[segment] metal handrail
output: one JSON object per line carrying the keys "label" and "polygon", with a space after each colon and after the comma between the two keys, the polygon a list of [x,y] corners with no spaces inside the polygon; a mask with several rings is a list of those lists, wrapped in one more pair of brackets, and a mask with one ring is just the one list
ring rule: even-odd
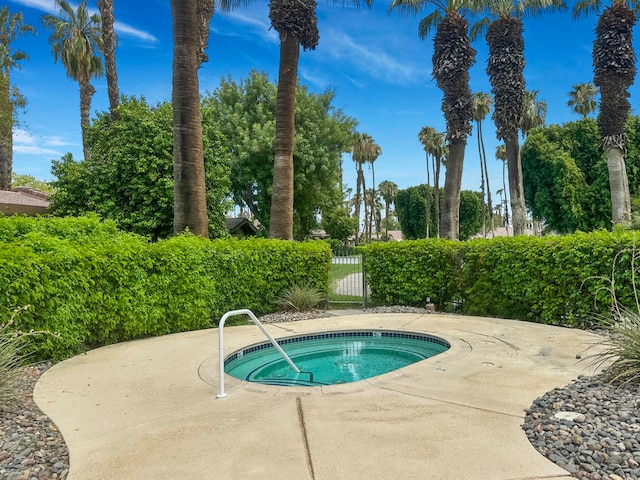
{"label": "metal handrail", "polygon": [[228,395],[224,391],[224,348],[223,329],[226,319],[232,316],[241,315],[248,315],[253,323],[257,325],[290,366],[296,373],[300,373],[299,369],[293,362],[286,353],[258,319],[252,311],[248,309],[241,309],[227,312],[222,317],[218,325],[219,339],[219,393],[217,394],[217,398],[224,398]]}

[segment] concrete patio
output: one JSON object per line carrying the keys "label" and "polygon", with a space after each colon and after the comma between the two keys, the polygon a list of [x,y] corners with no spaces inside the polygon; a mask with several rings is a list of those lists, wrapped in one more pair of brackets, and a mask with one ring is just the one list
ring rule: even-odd
{"label": "concrete patio", "polygon": [[[40,408],[56,422],[70,449],[70,480],[269,479],[420,479],[493,480],[572,479],[567,472],[545,459],[530,445],[521,427],[525,409],[542,393],[566,384],[579,375],[593,373],[587,362],[575,360],[578,353],[582,356],[598,337],[582,331],[507,320],[434,314],[357,314],[266,326],[274,337],[344,329],[390,329],[431,333],[447,340],[452,347],[444,353],[388,374],[354,383],[321,387],[277,387],[246,383],[225,375],[228,397],[218,400],[218,345],[217,328],[123,343],[94,350],[53,366],[38,381],[33,395]],[[255,325],[225,327],[225,353],[266,339]]]}

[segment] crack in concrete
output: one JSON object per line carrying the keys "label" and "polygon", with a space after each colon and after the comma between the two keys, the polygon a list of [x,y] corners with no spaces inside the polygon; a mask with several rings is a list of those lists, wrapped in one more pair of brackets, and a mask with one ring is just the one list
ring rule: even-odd
{"label": "crack in concrete", "polygon": [[302,435],[303,443],[306,457],[307,465],[309,472],[311,480],[315,480],[315,476],[313,464],[309,447],[308,435],[307,432],[303,409],[300,397],[296,397],[296,402],[299,422]]}

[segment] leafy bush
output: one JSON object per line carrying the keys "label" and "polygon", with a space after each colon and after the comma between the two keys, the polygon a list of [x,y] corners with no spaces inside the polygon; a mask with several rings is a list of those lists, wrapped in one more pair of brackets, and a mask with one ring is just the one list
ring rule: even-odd
{"label": "leafy bush", "polygon": [[369,244],[363,248],[365,255],[365,270],[371,291],[370,297],[374,303],[423,306],[430,301],[441,309],[453,307],[460,295],[462,264],[462,254],[465,248],[463,243],[444,240],[424,240]]}
{"label": "leafy bush", "polygon": [[506,237],[491,239],[479,239],[466,242],[451,242],[444,240],[419,240],[366,245],[365,250],[365,267],[372,297],[376,303],[424,306],[428,298],[441,310],[457,309],[467,314],[501,317],[572,326],[588,327],[600,322],[593,314],[611,312],[608,278],[615,263],[616,297],[622,306],[634,306],[633,270],[631,266],[632,255],[629,249],[635,242],[631,232],[615,232],[599,231],[588,234],[580,233],[563,237]]}
{"label": "leafy bush", "polygon": [[[229,309],[250,308],[258,315],[276,309],[273,300],[293,283],[307,282],[324,293],[328,291],[331,253],[325,242],[298,243],[262,239],[209,241],[189,234],[154,243],[135,235],[110,230],[112,224],[103,224],[94,219],[39,219],[28,222],[15,218],[20,228],[10,229],[1,218],[0,226],[0,287],[0,313],[9,312],[17,305],[30,304],[34,307],[16,319],[16,327],[23,331],[42,330],[60,332],[60,337],[44,336],[34,339],[33,346],[38,358],[62,359],[89,348],[136,338],[210,327]],[[56,238],[48,233],[57,229],[60,235]],[[95,227],[95,237],[89,233]]]}

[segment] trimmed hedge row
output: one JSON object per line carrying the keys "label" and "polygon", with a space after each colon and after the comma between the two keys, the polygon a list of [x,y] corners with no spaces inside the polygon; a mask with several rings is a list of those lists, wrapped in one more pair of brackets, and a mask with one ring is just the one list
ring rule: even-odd
{"label": "trimmed hedge row", "polygon": [[15,324],[21,331],[42,330],[59,333],[59,337],[44,335],[35,337],[38,358],[62,359],[90,348],[131,339],[214,326],[226,311],[247,307],[260,314],[278,309],[273,300],[294,283],[308,282],[325,292],[329,289],[330,248],[323,242],[297,243],[262,239],[240,240],[209,240],[186,235],[155,243],[135,235],[118,232],[111,222],[100,222],[96,219],[28,219],[12,217],[0,219],[0,318],[7,318],[15,307],[28,304],[32,307],[19,315]]}
{"label": "trimmed hedge row", "polygon": [[489,240],[481,239],[464,242],[437,240],[375,244],[365,247],[365,266],[370,284],[372,301],[385,304],[398,303],[423,306],[429,299],[443,310],[454,310],[469,314],[526,320],[561,325],[588,327],[598,324],[610,313],[612,305],[612,286],[619,305],[635,309],[633,260],[634,256],[635,236],[632,232],[616,232],[599,231],[560,237],[506,237]]}

